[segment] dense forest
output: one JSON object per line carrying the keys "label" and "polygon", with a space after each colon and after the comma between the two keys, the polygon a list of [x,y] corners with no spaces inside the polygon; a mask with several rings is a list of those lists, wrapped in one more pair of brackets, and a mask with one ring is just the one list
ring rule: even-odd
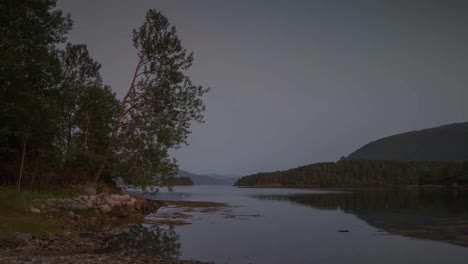
{"label": "dense forest", "polygon": [[235,185],[240,186],[295,187],[385,187],[407,185],[460,185],[468,183],[468,162],[438,162],[416,161],[369,161],[359,160],[353,161],[344,160],[337,162],[319,163],[303,166],[285,171],[280,171],[265,173],[259,173],[243,177],[238,180]]}
{"label": "dense forest", "polygon": [[349,155],[346,159],[351,160],[404,160],[408,161],[412,160],[433,161],[461,161],[468,160],[468,122],[447,125],[399,134],[377,140],[362,147]]}
{"label": "dense forest", "polygon": [[193,63],[193,54],[184,49],[175,29],[161,13],[150,9],[142,19],[143,23],[129,35],[135,48],[135,70],[128,73],[131,82],[120,100],[109,86],[105,84],[99,73],[101,64],[92,58],[85,44],[67,43],[67,34],[72,28],[71,16],[56,8],[56,0],[36,1],[32,0],[20,1],[7,0],[0,2],[0,86],[0,184],[14,186],[18,189],[43,189],[54,185],[62,187],[72,184],[86,184],[93,185],[120,176],[130,183],[143,185],[148,184],[163,185],[178,172],[176,161],[170,157],[169,150],[185,143],[192,122],[202,122],[204,107],[201,97],[209,89],[193,84],[185,73]]}

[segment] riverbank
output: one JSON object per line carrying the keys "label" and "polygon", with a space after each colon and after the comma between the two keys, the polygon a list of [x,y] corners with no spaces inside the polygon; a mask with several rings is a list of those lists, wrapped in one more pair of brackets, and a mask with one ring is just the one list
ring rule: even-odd
{"label": "riverbank", "polygon": [[[126,194],[72,195],[68,194],[20,193],[2,188],[0,196],[0,263],[122,263],[203,263],[195,260],[177,260],[179,245],[177,236],[159,227],[149,227],[144,225],[146,216],[157,211],[161,206],[166,206],[166,202],[154,201]],[[134,233],[145,234],[139,237]],[[167,242],[160,237],[168,238]]]}

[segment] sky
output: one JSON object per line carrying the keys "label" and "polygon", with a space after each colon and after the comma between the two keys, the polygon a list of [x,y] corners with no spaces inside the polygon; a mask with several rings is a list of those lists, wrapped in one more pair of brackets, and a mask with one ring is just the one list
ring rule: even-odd
{"label": "sky", "polygon": [[195,54],[194,66],[187,72],[194,83],[212,88],[204,97],[206,108],[204,124],[194,124],[187,145],[171,153],[178,159],[181,169],[196,173],[216,173],[242,176],[262,171],[276,171],[322,161],[335,161],[371,141],[398,133],[468,120],[468,1],[431,0],[419,1],[394,0],[252,1],[169,0],[165,1],[58,0],[58,8],[71,13],[74,24],[68,40],[73,43],[85,43],[94,59],[102,64],[101,74],[105,83],[110,85],[120,99],[126,91],[137,62],[136,50],[132,45],[132,30],[142,24],[147,9],[156,9],[162,12],[176,28],[185,48]]}

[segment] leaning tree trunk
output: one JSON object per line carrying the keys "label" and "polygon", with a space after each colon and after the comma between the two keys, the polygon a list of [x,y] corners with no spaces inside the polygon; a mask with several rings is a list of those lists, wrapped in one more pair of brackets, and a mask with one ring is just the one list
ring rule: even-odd
{"label": "leaning tree trunk", "polygon": [[140,75],[139,72],[142,66],[146,63],[144,60],[145,55],[141,52],[140,59],[135,70],[130,87],[120,104],[119,114],[114,124],[114,127],[111,133],[109,140],[109,144],[104,155],[103,161],[101,163],[98,167],[94,175],[93,179],[93,183],[97,183],[105,167],[107,161],[111,152],[113,146],[113,142],[117,135],[119,129],[121,125],[122,120],[126,113],[125,108],[129,97],[132,91],[134,91],[137,78]]}

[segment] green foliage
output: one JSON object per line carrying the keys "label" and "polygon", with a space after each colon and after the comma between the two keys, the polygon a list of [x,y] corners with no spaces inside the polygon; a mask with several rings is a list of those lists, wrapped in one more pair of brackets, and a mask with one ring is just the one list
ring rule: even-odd
{"label": "green foliage", "polygon": [[280,186],[309,187],[384,187],[404,185],[424,185],[428,184],[433,185],[451,185],[455,183],[460,184],[466,183],[466,176],[468,172],[460,162],[432,162],[414,161],[410,162],[400,161],[372,161],[356,160],[354,161],[346,161],[312,164],[285,171],[280,171],[268,173],[260,173],[243,177],[235,183],[239,186]]}
{"label": "green foliage", "polygon": [[74,196],[74,194],[69,192],[59,191],[55,190],[55,191],[40,192],[30,191],[26,191],[18,192],[12,188],[6,187],[0,187],[0,207],[3,208],[14,209],[23,212],[28,203],[36,199],[60,198]]}
{"label": "green foliage", "polygon": [[7,185],[16,184],[17,188],[40,189],[55,181],[60,187],[80,180],[96,184],[102,174],[109,178],[121,176],[131,183],[142,185],[166,185],[177,173],[176,161],[169,156],[169,149],[178,147],[185,143],[192,121],[202,122],[203,103],[200,98],[208,89],[192,84],[185,72],[193,63],[193,54],[183,49],[174,27],[170,27],[166,17],[154,10],[149,11],[142,26],[134,31],[133,38],[139,59],[131,87],[121,103],[109,87],[104,85],[99,72],[101,65],[91,57],[86,45],[67,43],[61,51],[55,45],[65,42],[67,33],[71,28],[70,16],[55,8],[56,0],[36,1],[32,0],[20,1],[5,0],[0,2],[0,34],[2,38],[0,48],[0,182]]}
{"label": "green foliage", "polygon": [[60,98],[61,104],[61,122],[63,134],[62,141],[64,145],[65,151],[73,145],[75,134],[82,130],[84,125],[82,120],[81,125],[79,118],[79,111],[83,116],[86,111],[85,99],[89,99],[92,94],[91,88],[99,90],[102,86],[102,81],[99,72],[101,65],[90,58],[86,45],[73,45],[68,43],[65,49],[59,53],[63,76]]}
{"label": "green foliage", "polygon": [[55,45],[65,41],[67,31],[71,29],[71,21],[68,15],[64,15],[62,11],[55,8],[55,1],[1,1],[0,8],[2,12],[1,25],[9,25],[0,28],[2,39],[0,46],[0,136],[1,166],[0,175],[4,184],[11,184],[16,181],[17,187],[39,187],[60,176],[60,171],[72,161],[85,160],[82,166],[88,166],[92,160],[103,161],[102,155],[108,143],[111,122],[117,111],[118,103],[109,87],[103,86],[99,72],[100,64],[91,59],[85,45],[77,45],[67,44],[64,50],[58,50]]}
{"label": "green foliage", "polygon": [[170,158],[168,151],[186,143],[187,136],[190,132],[190,126],[193,121],[202,122],[202,113],[205,109],[201,97],[208,89],[193,84],[185,72],[193,63],[193,53],[188,54],[183,47],[174,27],[171,27],[166,17],[154,10],[149,10],[143,24],[133,32],[133,41],[139,59],[132,82],[127,94],[122,101],[120,114],[117,119],[115,130],[116,143],[112,147],[118,158],[121,168],[125,168],[123,177],[130,181],[143,185],[149,184],[164,185],[167,180],[174,177],[177,171],[176,160]]}
{"label": "green foliage", "polygon": [[49,192],[32,192],[26,191],[18,192],[13,188],[0,187],[0,239],[13,233],[17,232],[24,233],[28,233],[39,236],[46,235],[50,232],[58,231],[59,227],[49,221],[51,220],[43,216],[35,215],[26,211],[26,208],[30,202],[36,199],[58,198],[65,197],[69,197],[74,194],[59,191]]}
{"label": "green foliage", "polygon": [[[0,19],[0,35],[3,39],[0,43],[0,116],[0,149],[2,153],[0,161],[1,167],[0,175],[4,183],[11,183],[16,181],[21,185],[21,176],[33,176],[38,159],[49,159],[58,153],[56,145],[58,105],[61,75],[60,66],[55,45],[64,41],[66,32],[71,28],[71,21],[68,15],[64,15],[62,11],[55,9],[55,1],[35,1],[31,0],[19,1],[6,0],[0,2],[0,11],[2,15]],[[51,166],[56,163],[48,162],[46,166]]]}

